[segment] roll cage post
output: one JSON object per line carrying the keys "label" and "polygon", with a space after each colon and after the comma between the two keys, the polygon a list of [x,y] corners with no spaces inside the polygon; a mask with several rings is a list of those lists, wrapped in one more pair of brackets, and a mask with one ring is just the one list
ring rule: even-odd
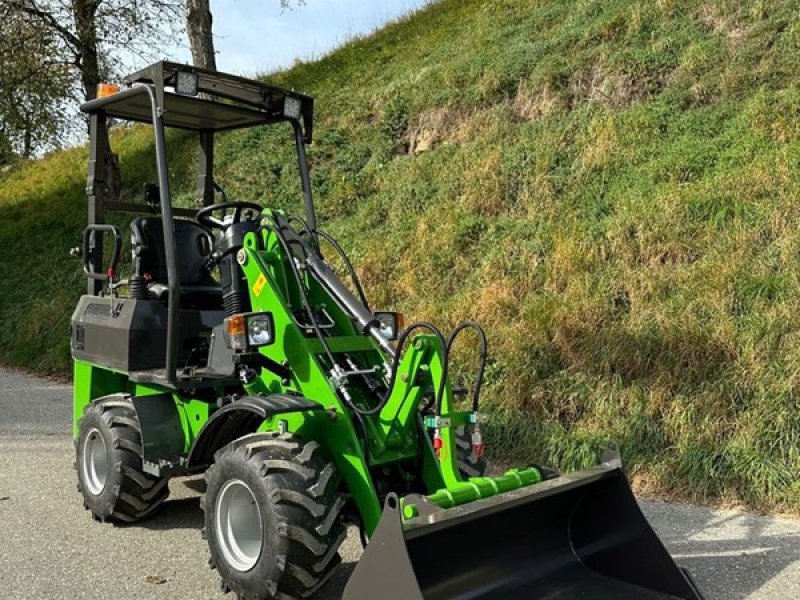
{"label": "roll cage post", "polygon": [[[106,161],[110,159],[111,153],[107,143],[107,122],[104,113],[98,112],[90,115],[90,136],[88,170],[86,193],[88,198],[88,225],[105,224],[104,208],[109,192],[106,182]],[[87,260],[92,271],[96,273],[102,272],[103,250],[103,237],[99,235],[91,238],[89,242],[89,254]],[[99,295],[102,289],[103,281],[93,278],[87,278],[88,286],[87,294],[92,295]]]}
{"label": "roll cage post", "polygon": [[304,199],[304,203],[306,215],[306,221],[310,230],[309,233],[318,249],[318,241],[316,231],[316,218],[308,165],[302,128],[297,121],[292,121],[295,137],[296,154]]}

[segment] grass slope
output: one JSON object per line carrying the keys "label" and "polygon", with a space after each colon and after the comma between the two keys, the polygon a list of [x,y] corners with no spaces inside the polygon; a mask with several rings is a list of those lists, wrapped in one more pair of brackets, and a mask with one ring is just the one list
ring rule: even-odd
{"label": "grass slope", "polygon": [[[535,459],[569,469],[594,461],[597,448],[609,435],[618,439],[638,489],[699,500],[720,499],[768,509],[800,511],[800,315],[798,171],[800,152],[800,21],[790,0],[704,1],[446,0],[321,59],[271,76],[272,81],[311,92],[318,100],[317,140],[310,153],[321,221],[352,254],[375,306],[402,308],[408,315],[450,325],[472,316],[486,325],[493,355],[484,396],[497,418],[489,433],[496,455],[512,460]],[[68,363],[67,318],[84,281],[66,249],[76,243],[84,218],[84,150],[69,150],[0,175],[0,321],[0,352],[3,360],[49,372],[66,372]],[[287,145],[274,146],[287,132],[248,131],[225,136],[217,156],[220,179],[231,197],[299,207],[299,195]],[[152,175],[146,129],[117,132],[115,141],[134,195]],[[187,197],[192,173],[189,148],[177,135],[170,140],[175,189]],[[466,371],[470,359],[466,348],[459,362]]]}

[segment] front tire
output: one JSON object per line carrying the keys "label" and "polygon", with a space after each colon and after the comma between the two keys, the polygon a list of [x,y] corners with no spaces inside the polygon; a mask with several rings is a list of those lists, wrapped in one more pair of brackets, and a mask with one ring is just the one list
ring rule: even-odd
{"label": "front tire", "polygon": [[210,564],[219,571],[223,592],[232,591],[244,600],[267,600],[306,597],[323,585],[340,561],[338,550],[347,533],[339,516],[346,500],[338,488],[339,478],[334,465],[321,457],[319,444],[315,442],[304,443],[292,434],[252,433],[231,443],[216,454],[215,462],[206,473],[207,489],[201,503],[205,515],[204,534],[208,541],[211,557]]}
{"label": "front tire", "polygon": [[141,431],[132,402],[128,396],[117,395],[101,399],[87,405],[79,424],[79,432],[76,448],[76,468],[78,472],[78,491],[82,493],[85,506],[96,520],[129,523],[141,520],[151,515],[169,495],[168,478],[158,478],[143,471],[141,456]]}

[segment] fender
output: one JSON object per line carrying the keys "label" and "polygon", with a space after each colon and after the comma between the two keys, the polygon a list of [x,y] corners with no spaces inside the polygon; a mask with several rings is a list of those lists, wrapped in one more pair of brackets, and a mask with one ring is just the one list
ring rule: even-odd
{"label": "fender", "polygon": [[182,471],[185,465],[184,446],[186,441],[181,424],[180,416],[171,392],[151,395],[140,396],[130,395],[139,424],[142,441],[142,450],[143,470],[158,476],[178,474]]}
{"label": "fender", "polygon": [[325,410],[322,405],[300,396],[281,394],[266,396],[246,396],[224,406],[213,414],[201,429],[191,448],[188,458],[188,468],[195,469],[212,463],[215,452],[232,441],[244,435],[255,432],[265,419],[280,414]]}
{"label": "fender", "polygon": [[184,452],[185,439],[178,411],[172,393],[164,393],[138,396],[126,393],[114,393],[94,399],[90,404],[102,404],[132,407],[140,439],[139,443],[132,444],[128,449],[136,453],[142,460],[142,471],[160,477],[185,474],[186,458]]}

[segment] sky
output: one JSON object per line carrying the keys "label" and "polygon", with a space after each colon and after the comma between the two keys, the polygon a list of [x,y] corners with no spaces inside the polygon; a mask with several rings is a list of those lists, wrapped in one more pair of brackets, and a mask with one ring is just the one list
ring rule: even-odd
{"label": "sky", "polygon": [[[428,0],[305,0],[304,4],[293,3],[290,9],[281,9],[279,0],[212,0],[213,25],[217,55],[217,69],[242,75],[262,74],[289,66],[296,60],[308,60],[325,54],[357,35],[370,33],[387,22],[402,16],[426,4]],[[168,52],[182,62],[189,62],[189,50],[183,43]]]}

